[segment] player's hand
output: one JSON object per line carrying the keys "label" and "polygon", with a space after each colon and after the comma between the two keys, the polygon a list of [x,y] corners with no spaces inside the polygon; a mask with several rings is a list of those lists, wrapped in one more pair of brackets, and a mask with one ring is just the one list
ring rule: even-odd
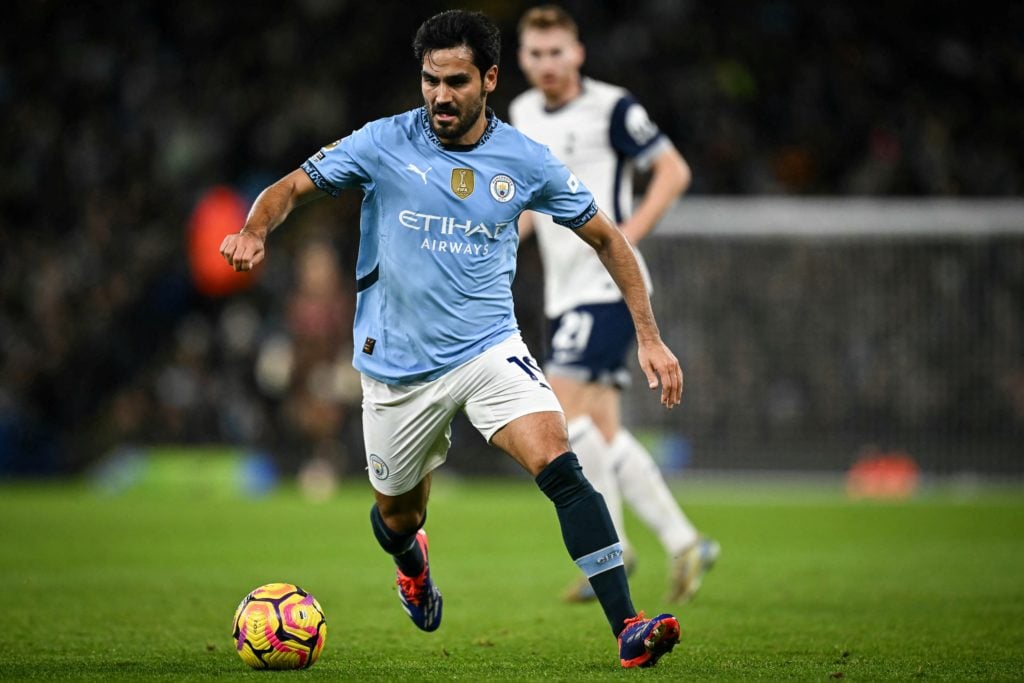
{"label": "player's hand", "polygon": [[264,239],[255,233],[247,232],[240,232],[226,236],[220,247],[220,252],[227,262],[236,271],[249,271],[265,259]]}
{"label": "player's hand", "polygon": [[638,357],[640,366],[647,377],[649,388],[653,390],[658,388],[660,379],[661,389],[661,404],[670,409],[681,403],[684,382],[681,367],[678,360],[669,348],[660,340],[649,342],[641,342],[638,346]]}

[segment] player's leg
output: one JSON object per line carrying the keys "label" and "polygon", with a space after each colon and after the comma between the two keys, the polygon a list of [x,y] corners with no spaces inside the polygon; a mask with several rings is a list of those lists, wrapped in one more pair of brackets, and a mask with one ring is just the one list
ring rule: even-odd
{"label": "player's leg", "polygon": [[603,499],[586,478],[576,456],[570,449],[562,415],[556,411],[524,415],[514,419],[492,435],[490,442],[510,455],[534,477],[538,486],[554,504],[559,521],[564,542],[570,556],[590,582],[613,631],[617,635],[623,628],[626,620],[635,616],[623,564],[622,550]]}
{"label": "player's leg", "polygon": [[657,536],[669,555],[674,556],[691,547],[698,538],[697,530],[681,509],[664,479],[662,472],[648,450],[626,429],[620,429],[612,441],[611,448],[615,463],[614,472],[625,499],[638,516]]}
{"label": "player's leg", "polygon": [[442,598],[430,575],[426,533],[421,529],[426,520],[432,470],[444,462],[450,443],[450,423],[457,407],[437,386],[427,383],[404,387],[387,385],[363,376],[364,404],[363,423],[369,475],[376,499],[370,511],[371,528],[381,548],[395,559],[399,599],[410,618],[422,630],[433,631],[441,624]]}
{"label": "player's leg", "polygon": [[370,512],[371,525],[375,536],[381,547],[393,557],[396,567],[396,583],[398,587],[398,595],[403,608],[417,627],[428,632],[437,629],[441,622],[443,599],[430,574],[427,537],[422,528],[426,518],[426,505],[428,500],[431,475],[427,474],[415,488],[398,496],[391,496],[375,491],[376,501]]}
{"label": "player's leg", "polygon": [[[576,454],[585,476],[596,490],[602,494],[621,545],[627,574],[631,573],[635,565],[635,559],[625,528],[621,498],[612,466],[609,446],[587,413],[587,402],[590,386],[567,376],[553,375],[548,378],[566,413],[570,446]],[[563,599],[569,602],[587,602],[593,600],[596,596],[590,583],[584,575],[570,584],[563,593]],[[568,415],[574,415],[574,419],[569,419]]]}
{"label": "player's leg", "polygon": [[623,667],[652,666],[679,642],[680,630],[678,620],[672,614],[661,614],[649,620],[633,608],[621,548],[602,497],[588,482],[573,452],[565,451],[546,462],[539,454],[550,454],[569,446],[560,413],[545,412],[525,415],[512,420],[492,436],[491,443],[506,451],[534,476],[538,486],[555,506],[565,546],[570,556],[588,579],[617,640],[620,661]]}
{"label": "player's leg", "polygon": [[396,496],[390,496],[375,490],[375,502],[370,512],[371,525],[376,539],[383,549],[392,556],[399,571],[407,576],[418,576],[425,568],[425,558],[419,544],[415,540],[426,519],[426,510],[429,494],[431,474],[427,474],[413,489]]}
{"label": "player's leg", "polygon": [[[565,413],[571,445],[589,482],[604,498],[623,549],[627,574],[635,567],[635,560],[625,528],[621,497],[613,471],[609,445],[594,424],[590,415],[594,380],[606,371],[609,342],[614,347],[626,347],[630,337],[610,336],[602,332],[603,321],[608,315],[608,305],[585,305],[567,311],[558,317],[548,321],[548,354],[545,360],[545,372]],[[585,576],[569,585],[563,594],[564,599],[571,602],[585,602],[595,598],[592,587]]]}
{"label": "player's leg", "polygon": [[591,412],[595,424],[611,443],[609,451],[613,462],[612,472],[624,501],[657,536],[670,559],[668,601],[685,601],[694,595],[700,587],[704,574],[713,566],[720,552],[720,545],[712,539],[701,537],[672,494],[660,469],[647,449],[627,430],[621,426],[621,404],[620,389],[610,386],[595,387],[591,402]]}
{"label": "player's leg", "polygon": [[570,442],[590,483],[604,496],[624,548],[628,545],[622,520],[621,505],[612,470],[608,442],[595,427],[590,415],[593,381],[604,371],[606,338],[601,333],[601,324],[606,306],[581,306],[567,311],[558,317],[548,320],[548,353],[544,363],[544,371],[563,409],[569,433]]}
{"label": "player's leg", "polygon": [[590,580],[612,631],[617,637],[647,630],[643,638],[627,637],[619,656],[627,666],[651,664],[678,642],[678,621],[670,615],[662,615],[652,620],[644,620],[633,607],[622,559],[622,551],[604,501],[584,475],[575,454],[569,449],[568,436],[561,410],[545,378],[520,340],[514,337],[484,354],[467,368],[450,373],[460,386],[451,388],[466,394],[465,410],[472,423],[490,443],[504,450],[534,477],[539,487],[554,504],[565,544],[571,558]]}
{"label": "player's leg", "polygon": [[620,429],[612,442],[616,478],[626,501],[646,525],[654,531],[671,559],[669,585],[666,601],[681,602],[689,599],[699,590],[704,576],[714,565],[720,553],[720,546],[715,540],[701,536],[680,507],[668,487],[659,468],[646,448],[642,446],[628,430]]}
{"label": "player's leg", "polygon": [[621,497],[614,471],[609,444],[590,416],[594,385],[579,380],[574,377],[557,374],[548,374],[550,384],[563,408],[567,425],[570,445],[577,456],[585,475],[595,489],[603,495],[617,533],[625,551],[629,552],[630,546],[624,525]]}
{"label": "player's leg", "polygon": [[592,388],[592,415],[595,426],[610,445],[609,452],[612,463],[611,471],[616,489],[642,522],[656,534],[669,556],[674,556],[687,549],[696,541],[697,531],[678,505],[653,457],[621,424],[621,392],[617,387],[595,384]]}

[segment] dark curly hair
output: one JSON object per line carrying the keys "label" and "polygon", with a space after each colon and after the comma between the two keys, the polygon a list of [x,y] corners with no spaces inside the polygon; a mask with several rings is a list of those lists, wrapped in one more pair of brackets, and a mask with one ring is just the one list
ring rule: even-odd
{"label": "dark curly hair", "polygon": [[501,47],[500,31],[494,23],[481,12],[461,10],[450,10],[435,15],[424,22],[418,29],[413,42],[413,54],[421,65],[424,56],[436,50],[465,46],[472,52],[474,64],[482,75],[492,66],[498,65]]}

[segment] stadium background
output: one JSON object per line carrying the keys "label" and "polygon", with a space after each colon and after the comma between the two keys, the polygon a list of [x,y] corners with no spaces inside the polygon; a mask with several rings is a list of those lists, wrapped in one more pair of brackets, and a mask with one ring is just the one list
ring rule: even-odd
{"label": "stadium background", "polygon": [[[936,2],[923,14],[909,3],[768,2],[750,6],[637,0],[565,4],[580,20],[589,75],[629,85],[695,169],[693,187],[646,249],[656,276],[656,307],[689,379],[684,408],[665,415],[642,391],[629,394],[629,418],[669,468],[842,472],[865,452],[908,452],[928,474],[1021,475],[1024,437],[1024,214],[1018,203],[1024,170],[1024,8]],[[0,476],[76,474],[113,453],[159,445],[227,445],[266,455],[288,473],[315,456],[361,478],[357,388],[347,367],[358,195],[315,203],[297,212],[271,242],[269,264],[252,280],[222,279],[216,270],[215,245],[262,188],[323,145],[368,120],[419,105],[417,75],[408,44],[419,22],[447,4],[303,0],[288,6],[234,8],[220,3],[18,3],[0,32],[0,372]],[[524,84],[515,62],[515,20],[529,2],[479,2],[502,27],[505,42],[499,89],[491,103],[501,117]],[[449,468],[464,472],[508,472],[513,464],[490,453],[465,423],[459,422]],[[526,248],[517,285],[521,321],[534,349],[541,346],[537,252]],[[742,207],[751,196],[784,200],[791,223],[759,235],[764,220],[738,216],[717,233],[701,219]],[[835,196],[867,202],[828,204],[847,219],[837,239],[804,203]],[[913,230],[877,223],[893,198],[910,199]],[[927,230],[938,198],[949,215],[973,218],[941,231]]]}

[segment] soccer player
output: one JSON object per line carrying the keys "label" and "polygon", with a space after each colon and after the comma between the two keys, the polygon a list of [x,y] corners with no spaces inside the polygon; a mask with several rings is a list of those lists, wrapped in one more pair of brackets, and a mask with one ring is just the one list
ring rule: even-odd
{"label": "soccer player", "polygon": [[621,288],[637,331],[639,363],[652,390],[661,385],[661,402],[667,409],[679,405],[684,382],[677,358],[661,340],[634,252],[608,217],[599,211],[590,191],[543,147],[498,119],[486,103],[497,84],[500,36],[495,24],[478,12],[446,11],[430,18],[419,27],[413,45],[425,106],[392,117],[375,120],[322,149],[259,195],[239,233],[225,237],[220,252],[236,270],[247,271],[265,259],[265,239],[297,206],[314,198],[357,187],[363,193],[357,273],[354,365],[362,374],[364,435],[368,469],[376,500],[370,515],[374,535],[396,562],[400,601],[417,628],[431,632],[441,624],[442,597],[430,574],[425,524],[432,470],[443,463],[450,446],[450,421],[460,409],[488,441],[506,452],[534,477],[539,488],[553,502],[568,553],[589,580],[617,639],[622,666],[651,666],[679,641],[679,621],[669,613],[647,619],[632,606],[620,545],[603,499],[591,486],[570,448],[562,410],[546,378],[520,338],[511,293],[518,244],[517,219],[526,208],[552,215],[562,228],[594,249]]}
{"label": "soccer player", "polygon": [[[622,521],[622,498],[660,539],[670,560],[669,601],[685,601],[693,595],[720,552],[718,543],[700,536],[677,504],[650,454],[621,423],[620,390],[630,381],[625,361],[635,333],[626,300],[594,251],[554,224],[549,216],[526,212],[520,220],[521,238],[533,231],[538,240],[545,277],[545,312],[549,325],[549,343],[544,369],[567,417],[570,441],[589,481],[604,496],[624,550],[627,572],[635,564]],[[584,55],[576,23],[563,8],[546,4],[526,11],[519,22],[519,65],[533,87],[515,98],[510,107],[510,123],[530,137],[548,146],[594,194],[598,205],[612,211],[623,236],[634,246],[651,231],[664,212],[690,184],[690,170],[682,156],[648,116],[644,108],[625,89],[581,76]],[[636,211],[631,212],[633,167],[651,170],[650,183]],[[571,585],[564,598],[581,602],[595,598],[590,584],[582,580]]]}

